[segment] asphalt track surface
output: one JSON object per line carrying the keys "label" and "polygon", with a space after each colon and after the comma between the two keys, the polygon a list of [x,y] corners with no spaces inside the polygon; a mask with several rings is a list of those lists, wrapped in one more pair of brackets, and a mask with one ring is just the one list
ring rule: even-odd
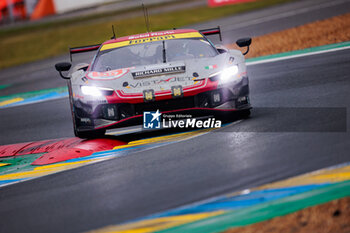
{"label": "asphalt track surface", "polygon": [[[349,153],[350,147],[349,123],[350,92],[350,77],[348,73],[350,61],[350,50],[339,51],[263,64],[248,66],[251,89],[251,99],[254,109],[251,118],[198,137],[145,151],[133,153],[128,156],[114,159],[2,188],[0,192],[0,232],[71,232],[84,231],[122,222],[228,192],[248,188],[337,164],[350,161]],[[0,110],[1,118],[1,144],[66,136],[71,136],[71,123],[67,98],[36,104],[28,105]],[[39,77],[36,84],[42,87],[48,84],[40,81],[45,78],[56,80],[51,77]],[[25,89],[30,87],[30,80],[21,87]]]}

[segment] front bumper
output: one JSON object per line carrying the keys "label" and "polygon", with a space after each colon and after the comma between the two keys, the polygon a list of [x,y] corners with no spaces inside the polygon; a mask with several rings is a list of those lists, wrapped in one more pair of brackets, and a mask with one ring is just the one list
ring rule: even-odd
{"label": "front bumper", "polygon": [[79,100],[74,102],[74,109],[75,121],[78,131],[93,130],[105,128],[107,129],[111,128],[124,127],[130,125],[142,124],[142,120],[143,112],[148,111],[156,111],[158,110],[163,113],[173,112],[190,114],[193,116],[203,116],[230,111],[250,109],[248,80],[246,77],[245,81],[234,87],[222,88],[204,92],[191,96],[157,101],[132,104],[128,103],[117,103],[113,104],[103,103],[99,104],[93,110],[91,105],[85,104]]}

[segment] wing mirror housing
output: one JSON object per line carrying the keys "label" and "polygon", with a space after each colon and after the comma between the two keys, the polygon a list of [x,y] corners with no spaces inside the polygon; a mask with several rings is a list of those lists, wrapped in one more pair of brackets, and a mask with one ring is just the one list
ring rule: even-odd
{"label": "wing mirror housing", "polygon": [[245,55],[249,52],[249,46],[251,45],[252,39],[248,37],[249,38],[242,38],[237,40],[236,43],[239,47],[247,47],[247,51],[244,53],[242,54]]}
{"label": "wing mirror housing", "polygon": [[60,76],[64,79],[70,79],[70,77],[66,76],[63,75],[62,72],[69,71],[72,65],[71,63],[67,62],[62,62],[55,64],[55,67],[58,72],[59,72]]}

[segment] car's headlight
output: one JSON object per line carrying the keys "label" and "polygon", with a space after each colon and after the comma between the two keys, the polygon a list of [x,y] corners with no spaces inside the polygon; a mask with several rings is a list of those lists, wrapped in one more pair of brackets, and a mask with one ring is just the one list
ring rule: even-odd
{"label": "car's headlight", "polygon": [[228,67],[221,71],[220,76],[220,78],[222,82],[226,82],[229,81],[232,77],[233,76],[237,74],[238,72],[238,67],[239,66],[236,65]]}
{"label": "car's headlight", "polygon": [[90,86],[81,86],[81,90],[84,95],[88,95],[92,96],[97,97],[104,95],[112,95],[113,93],[113,89],[100,87]]}
{"label": "car's headlight", "polygon": [[81,86],[81,90],[84,95],[88,95],[97,97],[98,96],[102,96],[102,93],[97,87],[93,86]]}
{"label": "car's headlight", "polygon": [[228,67],[224,69],[221,71],[215,73],[209,76],[209,79],[210,77],[211,81],[215,81],[219,80],[223,83],[230,82],[228,81],[232,80],[232,77],[237,74],[239,70],[238,65],[234,65],[229,67]]}

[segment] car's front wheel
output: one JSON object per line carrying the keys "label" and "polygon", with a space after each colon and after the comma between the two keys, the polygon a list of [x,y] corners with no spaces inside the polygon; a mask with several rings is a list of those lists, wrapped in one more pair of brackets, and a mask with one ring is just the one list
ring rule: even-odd
{"label": "car's front wheel", "polygon": [[77,128],[78,128],[77,125],[79,122],[74,109],[72,96],[71,93],[71,89],[69,85],[70,94],[69,97],[71,109],[71,113],[73,122],[74,135],[77,137],[85,139],[89,139],[103,137],[105,134],[106,130],[104,129],[94,130],[82,131],[78,131]]}
{"label": "car's front wheel", "polygon": [[75,136],[80,138],[87,139],[99,138],[104,136],[106,131],[107,130],[103,130],[99,129],[101,130],[85,131],[80,131],[80,132],[76,130],[75,126],[74,128],[74,132]]}
{"label": "car's front wheel", "polygon": [[77,126],[79,120],[75,115],[75,113],[72,113],[73,119],[73,124],[74,132],[75,136],[81,138],[86,139],[90,139],[102,137],[104,136],[106,131],[105,129],[91,130],[78,131]]}
{"label": "car's front wheel", "polygon": [[249,109],[243,109],[245,110],[240,110],[240,112],[239,113],[241,118],[245,119],[249,118],[251,114],[251,110]]}

